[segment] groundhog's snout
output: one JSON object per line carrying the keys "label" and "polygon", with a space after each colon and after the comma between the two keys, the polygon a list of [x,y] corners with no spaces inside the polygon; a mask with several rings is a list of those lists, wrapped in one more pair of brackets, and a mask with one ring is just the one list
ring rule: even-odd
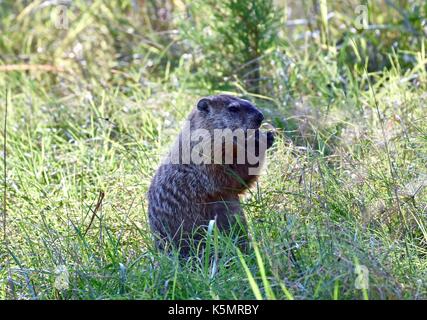
{"label": "groundhog's snout", "polygon": [[254,115],[254,120],[255,128],[259,128],[264,120],[264,116],[262,112],[258,111],[257,112],[255,116]]}
{"label": "groundhog's snout", "polygon": [[257,120],[260,126],[261,124],[262,123],[264,119],[264,114],[263,116],[262,112],[259,112],[257,116]]}

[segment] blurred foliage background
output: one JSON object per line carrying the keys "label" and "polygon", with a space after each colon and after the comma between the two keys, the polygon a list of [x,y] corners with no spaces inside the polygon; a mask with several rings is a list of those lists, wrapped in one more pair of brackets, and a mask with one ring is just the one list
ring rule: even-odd
{"label": "blurred foliage background", "polygon": [[[164,78],[180,71],[190,71],[194,81],[208,85],[213,89],[235,89],[240,82],[246,90],[258,92],[270,92],[276,81],[283,80],[275,71],[291,62],[289,51],[309,55],[319,50],[337,55],[337,66],[341,69],[350,66],[353,73],[367,67],[370,72],[392,67],[389,55],[395,53],[402,67],[409,68],[417,64],[417,59],[410,54],[411,50],[420,46],[425,36],[425,26],[426,4],[422,1],[334,1],[330,3],[323,1],[237,1],[194,1],[187,3],[180,1],[120,1],[109,3],[101,1],[2,1],[0,14],[2,18],[1,58],[3,64],[50,64],[77,77],[98,77],[99,81],[122,80],[125,75],[138,76],[138,81],[169,80]],[[365,29],[356,29],[360,13],[360,6],[365,6],[369,25]],[[66,26],[57,28],[63,16]],[[326,11],[322,13],[322,5]]]}

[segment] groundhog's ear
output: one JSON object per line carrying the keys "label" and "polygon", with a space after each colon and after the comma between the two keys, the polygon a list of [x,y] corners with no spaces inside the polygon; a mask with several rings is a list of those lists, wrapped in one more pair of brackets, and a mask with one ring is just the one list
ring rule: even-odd
{"label": "groundhog's ear", "polygon": [[198,101],[197,105],[197,109],[202,112],[206,112],[205,113],[209,112],[209,110],[210,100],[206,98],[202,98],[202,99]]}

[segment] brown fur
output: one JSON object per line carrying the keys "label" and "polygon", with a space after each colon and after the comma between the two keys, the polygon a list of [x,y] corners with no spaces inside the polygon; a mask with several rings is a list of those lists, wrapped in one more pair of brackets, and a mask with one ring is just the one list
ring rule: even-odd
{"label": "brown fur", "polygon": [[[248,174],[249,164],[174,164],[163,162],[158,169],[152,180],[148,193],[149,205],[149,222],[156,239],[156,243],[159,248],[165,248],[168,243],[180,248],[182,254],[187,254],[192,243],[199,240],[210,220],[215,220],[219,230],[227,231],[239,221],[245,231],[246,222],[238,197],[254,184],[258,176]],[[200,128],[207,129],[210,133],[214,129],[258,129],[263,118],[262,113],[247,101],[226,95],[219,95],[205,98],[198,103],[198,107],[193,109],[188,118],[192,130]],[[178,140],[171,149],[171,154],[182,151]],[[240,108],[238,112],[232,112],[228,108],[232,103]],[[271,146],[273,137],[269,136]]]}

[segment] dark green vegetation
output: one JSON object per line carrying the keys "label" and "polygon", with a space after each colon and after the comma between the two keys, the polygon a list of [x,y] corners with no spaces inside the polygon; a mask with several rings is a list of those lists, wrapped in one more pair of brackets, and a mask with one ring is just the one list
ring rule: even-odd
{"label": "dark green vegetation", "polygon": [[[426,3],[422,1],[286,1],[277,2],[256,0],[183,1],[74,1],[67,11],[68,29],[57,29],[58,8],[41,1],[9,1],[0,3],[0,102],[2,137],[7,95],[7,220],[2,209],[0,226],[6,230],[0,251],[0,298],[30,299],[102,299],[111,298],[174,299],[259,298],[302,299],[392,299],[427,298],[427,140]],[[278,127],[279,139],[269,154],[268,168],[255,189],[243,200],[254,238],[251,253],[240,256],[228,238],[218,234],[214,227],[208,235],[210,252],[222,252],[218,259],[200,258],[185,262],[154,251],[147,223],[145,193],[160,157],[180,128],[180,123],[200,96],[224,91],[249,97],[264,110],[268,121]],[[355,29],[360,4],[368,5],[369,29]],[[365,290],[356,288],[357,267],[369,270],[369,287]],[[1,199],[5,191],[2,181]]]}

